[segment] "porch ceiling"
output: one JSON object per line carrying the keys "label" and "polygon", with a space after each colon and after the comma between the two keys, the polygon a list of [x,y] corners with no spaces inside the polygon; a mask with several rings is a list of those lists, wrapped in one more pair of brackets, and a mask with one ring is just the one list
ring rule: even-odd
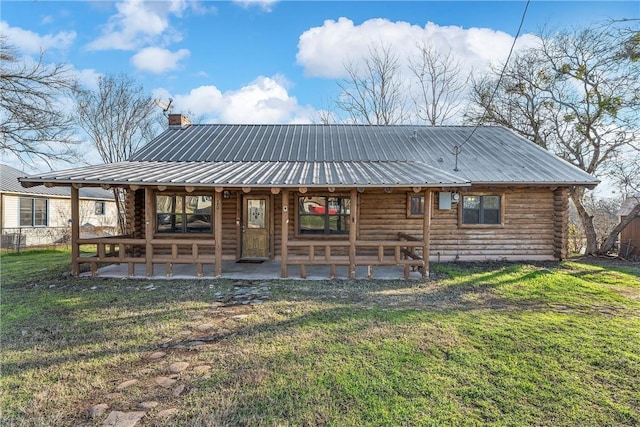
{"label": "porch ceiling", "polygon": [[289,161],[255,162],[231,161],[227,162],[174,162],[152,161],[129,161],[117,163],[98,165],[34,175],[19,180],[26,186],[48,183],[58,185],[82,184],[87,185],[153,185],[207,187],[215,186],[234,187],[345,187],[349,186],[376,187],[398,187],[415,186],[426,187],[469,186],[470,182],[466,179],[436,168],[419,161],[344,161],[340,162],[328,161],[300,162]]}

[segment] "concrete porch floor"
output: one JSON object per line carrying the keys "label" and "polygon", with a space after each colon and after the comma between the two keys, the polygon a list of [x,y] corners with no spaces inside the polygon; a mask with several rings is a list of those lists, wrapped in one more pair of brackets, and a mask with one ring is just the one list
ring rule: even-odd
{"label": "concrete porch floor", "polygon": [[[223,261],[221,279],[258,280],[272,280],[281,279],[280,274],[281,263],[277,261],[265,261],[261,263],[247,263],[232,261]],[[173,275],[168,277],[166,273],[166,267],[163,263],[154,265],[153,276],[147,277],[145,273],[145,265],[137,264],[135,268],[135,275],[131,278],[146,279],[215,279],[213,265],[203,265],[204,275],[197,278],[195,265],[189,264],[173,264]],[[306,279],[300,278],[300,270],[298,266],[290,266],[288,270],[288,279],[301,280],[329,280],[330,266],[306,266]],[[373,280],[404,280],[403,274],[404,270],[402,266],[374,266],[373,271]],[[97,277],[112,278],[128,278],[127,264],[114,264],[97,269]],[[356,266],[356,280],[368,279],[368,265]],[[336,280],[348,280],[348,266],[336,266]],[[422,280],[420,271],[410,271],[409,280]],[[80,273],[80,277],[92,277],[90,272]]]}

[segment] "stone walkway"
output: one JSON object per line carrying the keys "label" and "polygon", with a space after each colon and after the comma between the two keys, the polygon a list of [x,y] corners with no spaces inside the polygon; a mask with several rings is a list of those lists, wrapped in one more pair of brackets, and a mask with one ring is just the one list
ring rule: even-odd
{"label": "stone walkway", "polygon": [[[242,282],[235,283],[233,290],[227,294],[216,293],[216,300],[204,314],[193,316],[185,327],[176,337],[166,340],[154,349],[140,355],[144,365],[138,370],[144,374],[139,377],[129,379],[115,386],[111,392],[104,395],[101,400],[94,403],[88,410],[89,417],[95,421],[104,420],[102,425],[112,427],[135,427],[142,419],[144,424],[157,425],[170,425],[171,419],[181,411],[175,401],[188,392],[193,385],[192,379],[204,379],[210,376],[211,366],[198,358],[198,351],[203,346],[212,345],[232,335],[243,327],[243,320],[247,318],[255,305],[261,304],[270,298],[270,286],[266,283]],[[130,391],[135,389],[147,390],[152,399],[137,401]],[[168,362],[172,355],[177,357],[178,361]]]}

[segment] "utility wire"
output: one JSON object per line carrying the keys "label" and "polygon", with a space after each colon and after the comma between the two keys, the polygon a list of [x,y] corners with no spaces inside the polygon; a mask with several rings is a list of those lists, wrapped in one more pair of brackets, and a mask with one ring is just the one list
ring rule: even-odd
{"label": "utility wire", "polygon": [[482,116],[479,122],[474,127],[468,136],[459,146],[455,145],[453,149],[453,153],[455,156],[455,166],[454,171],[458,171],[458,155],[462,152],[462,148],[472,137],[480,125],[485,119],[493,99],[499,88],[511,56],[518,38],[521,32],[528,8],[531,0],[527,0],[522,15],[518,29],[506,60],[504,64],[498,80],[489,100],[485,108]]}

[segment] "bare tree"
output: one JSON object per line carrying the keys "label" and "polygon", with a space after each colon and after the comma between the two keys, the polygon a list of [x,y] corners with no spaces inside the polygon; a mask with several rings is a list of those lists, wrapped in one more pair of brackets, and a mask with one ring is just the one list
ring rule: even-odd
{"label": "bare tree", "polygon": [[[158,127],[156,117],[159,113],[152,98],[144,93],[142,86],[137,85],[135,81],[123,74],[117,76],[111,75],[99,77],[97,91],[79,87],[75,87],[75,96],[77,103],[77,113],[76,120],[79,127],[85,132],[105,163],[114,163],[128,160],[138,147],[152,139]],[[126,221],[123,203],[124,197],[122,190],[113,188],[118,214],[119,226],[124,232]]]}
{"label": "bare tree", "polygon": [[[473,122],[496,123],[510,128],[563,158],[589,174],[606,175],[623,150],[640,151],[640,95],[640,61],[634,61],[618,32],[607,26],[541,36],[540,44],[519,55],[507,68],[495,96],[491,97],[490,92],[499,80],[495,74],[493,78],[476,80],[473,85],[471,100],[474,105],[466,114]],[[592,216],[585,205],[585,191],[581,186],[571,190],[571,198],[578,212],[587,240],[586,253],[593,254],[605,252],[607,239],[598,248],[598,239]],[[617,226],[611,233],[619,232]]]}
{"label": "bare tree", "polygon": [[365,58],[363,68],[356,66],[352,61],[344,66],[348,76],[338,84],[342,92],[336,103],[337,107],[348,114],[352,122],[359,123],[381,125],[399,124],[405,120],[405,99],[403,93],[402,82],[400,78],[398,58],[392,51],[390,46],[379,45],[369,49],[369,56]]}
{"label": "bare tree", "polygon": [[44,64],[43,52],[35,62],[19,57],[17,50],[10,45],[6,36],[0,36],[0,145],[3,154],[12,154],[24,163],[37,157],[48,163],[53,160],[71,161],[75,156],[73,147],[77,142],[74,137],[72,117],[66,112],[60,99],[69,94],[75,82],[68,66],[57,64]]}
{"label": "bare tree", "polygon": [[451,51],[440,53],[432,46],[423,42],[418,48],[419,52],[417,56],[409,59],[409,68],[415,80],[418,90],[413,100],[418,118],[433,126],[444,124],[458,112],[462,103],[462,93],[468,81],[468,76],[462,76],[463,69],[460,62],[453,58]]}

